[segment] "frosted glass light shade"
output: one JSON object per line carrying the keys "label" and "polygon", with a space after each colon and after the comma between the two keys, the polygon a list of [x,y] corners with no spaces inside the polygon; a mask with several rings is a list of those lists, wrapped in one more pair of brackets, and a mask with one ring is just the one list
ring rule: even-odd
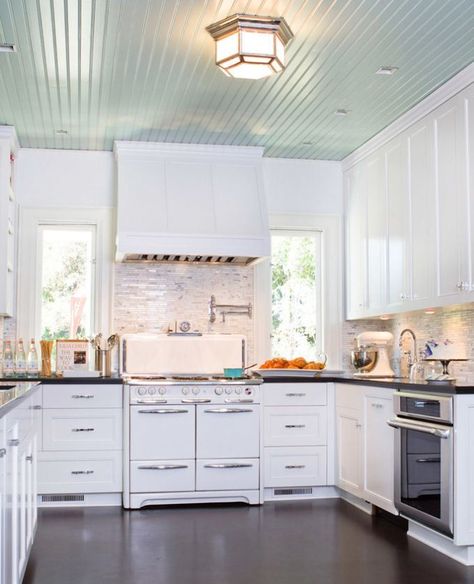
{"label": "frosted glass light shade", "polygon": [[228,76],[237,78],[258,79],[280,72],[285,68],[285,47],[294,36],[285,21],[282,17],[277,18],[242,15],[236,14],[206,28],[216,42],[215,58],[217,66]]}

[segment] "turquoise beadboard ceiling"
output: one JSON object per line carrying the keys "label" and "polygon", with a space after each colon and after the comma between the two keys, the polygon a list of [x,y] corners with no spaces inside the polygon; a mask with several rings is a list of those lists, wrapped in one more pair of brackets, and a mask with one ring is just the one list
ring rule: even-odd
{"label": "turquoise beadboard ceiling", "polygon": [[[474,0],[105,0],[0,0],[0,41],[16,43],[17,53],[0,53],[0,123],[16,126],[22,147],[110,150],[115,139],[265,146],[265,156],[340,160],[474,60]],[[274,77],[255,81],[226,78],[214,65],[213,42],[204,27],[235,12],[285,17],[296,37],[287,50],[288,69]],[[400,67],[393,76],[374,75],[377,68],[388,65]],[[335,109],[351,110],[348,116],[335,116]]]}

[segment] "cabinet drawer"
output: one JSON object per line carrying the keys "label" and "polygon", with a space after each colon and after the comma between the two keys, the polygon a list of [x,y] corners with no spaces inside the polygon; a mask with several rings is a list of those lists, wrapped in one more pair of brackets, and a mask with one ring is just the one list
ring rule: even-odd
{"label": "cabinet drawer", "polygon": [[264,386],[264,404],[267,406],[297,406],[304,405],[317,406],[326,405],[327,401],[327,385],[324,383],[320,384],[312,383],[269,383]]}
{"label": "cabinet drawer", "polygon": [[122,453],[118,450],[108,452],[43,452],[38,454],[38,493],[41,494],[122,492]]}
{"label": "cabinet drawer", "polygon": [[122,410],[116,409],[54,409],[43,411],[43,450],[47,451],[82,450],[122,450]]}
{"label": "cabinet drawer", "polygon": [[230,490],[253,490],[259,488],[259,459],[242,459],[198,459],[196,465],[196,490],[201,491]]}
{"label": "cabinet drawer", "polygon": [[327,408],[324,406],[304,406],[302,407],[289,407],[285,408],[277,407],[265,407],[264,416],[264,446],[308,446],[325,445],[327,441]]}
{"label": "cabinet drawer", "polygon": [[130,463],[130,492],[137,493],[179,492],[186,491],[194,491],[195,487],[195,459],[184,459],[186,460],[137,461]]}
{"label": "cabinet drawer", "polygon": [[43,408],[122,408],[122,385],[118,384],[109,385],[91,384],[60,384],[56,385],[45,385],[43,388]]}
{"label": "cabinet drawer", "polygon": [[264,455],[264,487],[284,487],[326,485],[327,483],[326,446],[318,447],[297,447],[275,448],[265,448]]}

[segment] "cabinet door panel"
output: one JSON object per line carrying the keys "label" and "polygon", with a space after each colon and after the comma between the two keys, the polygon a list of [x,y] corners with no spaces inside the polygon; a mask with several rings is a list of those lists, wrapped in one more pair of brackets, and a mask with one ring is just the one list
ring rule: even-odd
{"label": "cabinet door panel", "polygon": [[392,397],[388,391],[386,397],[376,396],[366,393],[365,398],[364,465],[364,487],[366,499],[390,512],[395,512],[394,503],[394,430],[388,426],[387,421],[393,414],[393,404]]}
{"label": "cabinet door panel", "polygon": [[357,496],[361,496],[363,491],[362,484],[362,450],[361,446],[362,432],[362,425],[360,411],[349,408],[337,407],[336,412],[337,454],[337,483],[340,488],[349,492]]}

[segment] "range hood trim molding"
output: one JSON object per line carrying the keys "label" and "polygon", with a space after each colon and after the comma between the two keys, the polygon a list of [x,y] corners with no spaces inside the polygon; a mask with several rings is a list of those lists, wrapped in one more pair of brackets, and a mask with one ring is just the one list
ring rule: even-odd
{"label": "range hood trim molding", "polygon": [[249,160],[262,159],[264,152],[264,147],[219,145],[212,145],[169,143],[139,142],[133,141],[114,141],[114,154],[116,159],[123,156],[137,158],[141,160],[148,159],[148,156],[154,159],[158,156],[163,157],[179,158],[183,159],[187,157],[209,159],[209,158],[226,160],[227,162]]}

